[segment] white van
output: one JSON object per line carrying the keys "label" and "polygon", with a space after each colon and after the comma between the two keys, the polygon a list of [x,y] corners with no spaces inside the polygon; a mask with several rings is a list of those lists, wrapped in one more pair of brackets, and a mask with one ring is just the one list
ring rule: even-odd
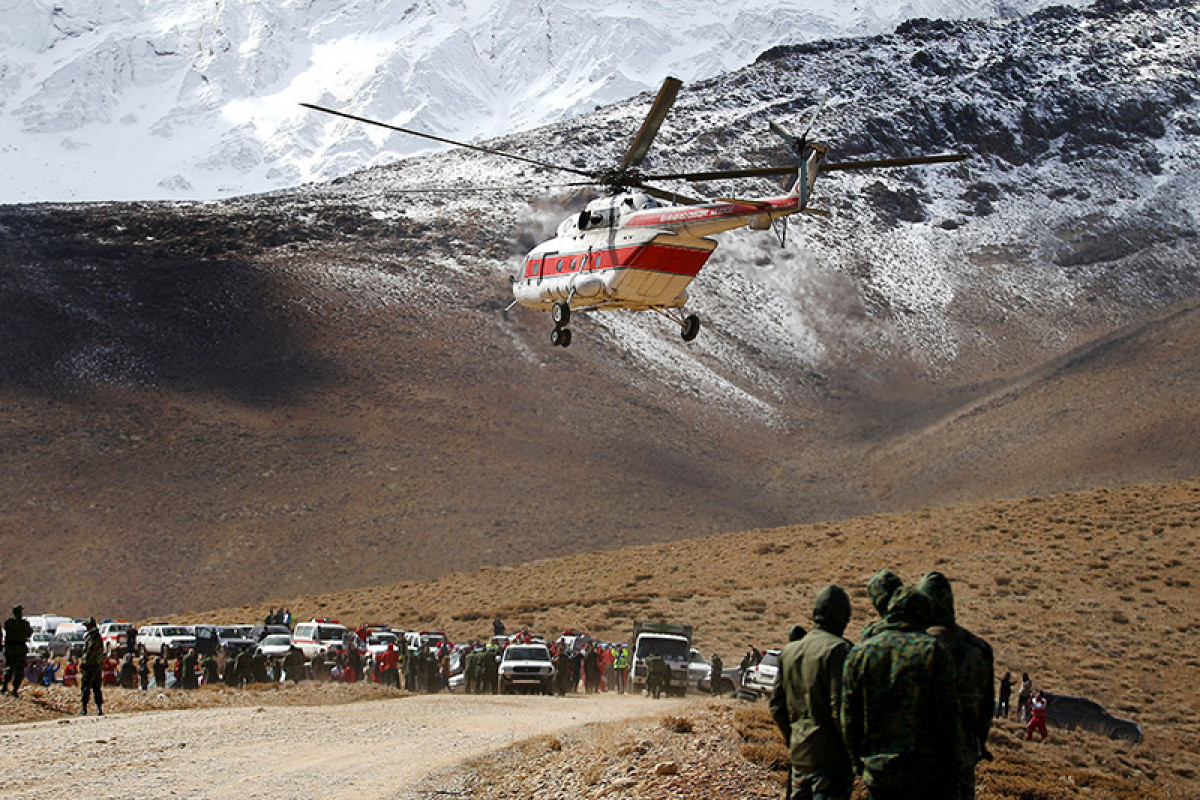
{"label": "white van", "polygon": [[303,652],[305,658],[311,660],[317,652],[322,651],[326,653],[343,650],[345,636],[349,633],[349,629],[335,620],[320,618],[296,624],[292,636],[292,644]]}
{"label": "white van", "polygon": [[51,614],[42,614],[24,617],[31,626],[33,632],[41,632],[49,634],[53,636],[57,631],[60,624],[74,622],[71,618],[59,615]]}

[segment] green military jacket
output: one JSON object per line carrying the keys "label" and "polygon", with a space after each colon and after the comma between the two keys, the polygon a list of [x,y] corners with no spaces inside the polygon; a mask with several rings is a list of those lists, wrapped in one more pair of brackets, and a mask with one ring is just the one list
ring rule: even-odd
{"label": "green military jacket", "polygon": [[772,714],[788,739],[792,763],[804,774],[823,767],[850,762],[842,737],[839,714],[844,659],[852,646],[848,640],[831,632],[817,628],[797,641],[789,642],[780,653],[779,679],[770,701]]}
{"label": "green military jacket", "polygon": [[843,674],[841,716],[845,740],[855,767],[868,787],[916,797],[949,797],[961,766],[961,734],[954,665],[946,646],[911,623],[905,624],[892,620],[889,613],[889,621],[880,632],[855,646],[847,656]]}

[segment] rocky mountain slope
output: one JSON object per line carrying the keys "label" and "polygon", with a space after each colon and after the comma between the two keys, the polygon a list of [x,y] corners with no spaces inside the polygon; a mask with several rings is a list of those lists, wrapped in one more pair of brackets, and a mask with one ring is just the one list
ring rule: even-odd
{"label": "rocky mountain slope", "polygon": [[[963,165],[821,178],[817,188],[832,217],[793,224],[786,249],[767,234],[728,235],[694,285],[691,304],[706,326],[691,345],[651,315],[612,313],[579,318],[570,350],[548,347],[549,319],[508,305],[506,275],[521,255],[586,196],[551,175],[460,151],[401,162],[324,185],[215,203],[0,206],[0,402],[3,437],[0,542],[10,557],[5,589],[31,608],[133,615],[359,586],[640,543],[973,498],[1196,475],[1195,374],[1198,138],[1196,11],[1189,3],[1138,2],[1050,10],[1008,23],[911,23],[893,35],[777,48],[747,69],[685,87],[652,152],[653,167],[771,164],[787,156],[765,131],[768,118],[798,126],[829,86],[836,87],[813,132],[830,143],[830,158],[962,150],[973,157]],[[650,103],[646,94],[579,119],[491,143],[557,163],[600,167],[619,158]],[[691,188],[716,196],[778,192],[766,182]],[[525,189],[412,195],[408,189],[467,185]]]}
{"label": "rocky mountain slope", "polygon": [[853,7],[827,0],[779,0],[767,6],[736,0],[709,7],[677,0],[596,5],[576,0],[542,0],[535,5],[511,0],[372,0],[228,0],[210,4],[185,0],[0,0],[0,202],[90,200],[211,199],[328,179],[429,148],[429,142],[362,129],[349,131],[300,108],[301,101],[324,103],[461,140],[493,136],[581,113],[657,85],[669,72],[690,82],[743,66],[769,46],[841,36],[883,33],[909,18],[998,18],[1045,7],[1047,0],[891,0]]}

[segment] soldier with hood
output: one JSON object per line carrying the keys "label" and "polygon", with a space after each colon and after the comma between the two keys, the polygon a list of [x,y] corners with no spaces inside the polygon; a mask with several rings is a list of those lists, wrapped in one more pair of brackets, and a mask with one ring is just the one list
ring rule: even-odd
{"label": "soldier with hood", "polygon": [[823,588],[816,596],[812,614],[815,628],[798,640],[788,642],[779,655],[779,680],[770,701],[772,715],[789,746],[791,765],[799,780],[793,797],[797,800],[810,797],[816,800],[849,800],[853,784],[853,770],[841,731],[839,713],[844,661],[853,644],[842,636],[851,616],[851,604],[847,593],[835,584]]}
{"label": "soldier with hood", "polygon": [[994,662],[992,648],[987,642],[956,623],[952,588],[947,578],[937,571],[924,575],[917,588],[929,601],[931,626],[927,631],[945,644],[954,662],[957,679],[956,690],[964,738],[961,742],[961,767],[958,797],[964,800],[973,800],[975,793],[975,767],[978,761],[992,758],[986,747],[994,709]]}
{"label": "soldier with hood", "polygon": [[961,728],[954,663],[944,643],[925,632],[929,617],[927,597],[908,586],[897,590],[889,605],[884,624],[877,634],[855,645],[846,657],[842,685],[841,721],[844,739],[856,773],[862,775],[870,800],[905,800],[918,797],[933,800],[954,800],[961,771]]}
{"label": "soldier with hood", "polygon": [[895,592],[904,585],[902,579],[894,572],[888,569],[882,569],[873,576],[867,583],[867,592],[873,606],[879,614],[879,619],[868,623],[861,632],[859,638],[860,643],[879,631],[885,623],[885,619],[888,606]]}

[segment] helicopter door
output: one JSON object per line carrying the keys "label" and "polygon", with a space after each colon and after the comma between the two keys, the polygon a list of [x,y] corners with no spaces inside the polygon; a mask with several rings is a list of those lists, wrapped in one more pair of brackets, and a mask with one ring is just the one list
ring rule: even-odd
{"label": "helicopter door", "polygon": [[546,265],[547,259],[549,259],[557,256],[557,253],[543,253],[543,254],[539,262],[537,279],[540,286],[542,280],[545,276]]}

